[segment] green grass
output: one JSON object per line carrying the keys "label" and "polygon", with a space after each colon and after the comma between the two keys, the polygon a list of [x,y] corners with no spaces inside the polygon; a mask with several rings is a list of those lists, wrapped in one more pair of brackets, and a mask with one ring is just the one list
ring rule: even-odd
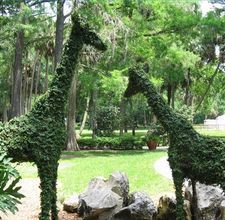
{"label": "green grass", "polygon": [[196,129],[200,134],[208,136],[217,137],[225,137],[225,131],[220,130],[216,130],[202,129]]}
{"label": "green grass", "polygon": [[[69,153],[71,152],[65,152],[62,159],[60,160],[59,173],[59,194],[65,197],[69,196],[74,192],[82,192],[86,188],[88,183],[93,177],[100,176],[107,178],[113,171],[121,171],[127,173],[130,183],[130,191],[145,191],[152,195],[163,194],[170,191],[173,191],[173,186],[172,182],[159,174],[155,171],[153,166],[156,160],[163,156],[166,156],[167,153],[163,151],[156,151],[152,152],[143,150],[141,151],[84,151]],[[33,178],[37,176],[36,167],[30,165],[29,163],[19,165],[18,169],[23,178]]]}

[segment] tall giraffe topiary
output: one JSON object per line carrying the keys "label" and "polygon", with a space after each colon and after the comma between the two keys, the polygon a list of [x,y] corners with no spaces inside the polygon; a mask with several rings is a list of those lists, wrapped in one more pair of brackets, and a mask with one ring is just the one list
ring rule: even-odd
{"label": "tall giraffe topiary", "polygon": [[40,179],[41,197],[41,212],[38,219],[45,220],[49,219],[51,210],[51,219],[58,220],[56,202],[57,198],[56,193],[56,186],[58,163],[63,148],[65,144],[65,134],[64,107],[68,97],[68,93],[76,65],[78,61],[78,56],[84,44],[93,46],[97,49],[102,51],[106,50],[106,46],[94,32],[90,31],[88,26],[82,22],[78,15],[74,13],[72,17],[72,25],[71,32],[63,53],[62,60],[57,70],[49,89],[35,104],[31,111],[26,115],[13,119],[2,128],[0,134],[0,148],[7,152],[8,156],[13,158],[14,161],[25,162],[34,162],[37,166]]}
{"label": "tall giraffe topiary", "polygon": [[[176,192],[176,201],[177,199],[176,212],[176,220],[184,220],[182,189],[184,178],[188,178],[192,180],[193,193],[196,194],[195,186],[195,182],[198,181],[205,184],[219,184],[225,193],[225,144],[224,140],[203,136],[196,132],[190,123],[182,117],[173,112],[173,111],[165,102],[157,92],[153,84],[147,78],[145,70],[142,66],[137,66],[129,70],[129,83],[124,95],[126,98],[141,92],[146,96],[149,105],[159,121],[168,133],[170,141],[170,145],[168,150],[169,162],[172,172]],[[197,209],[195,205],[193,214],[195,219],[197,219]]]}

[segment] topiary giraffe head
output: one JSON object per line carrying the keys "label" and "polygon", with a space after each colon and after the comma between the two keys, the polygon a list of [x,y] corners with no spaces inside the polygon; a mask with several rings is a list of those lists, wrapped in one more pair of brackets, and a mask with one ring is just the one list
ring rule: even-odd
{"label": "topiary giraffe head", "polygon": [[82,20],[78,14],[77,13],[73,13],[72,17],[72,21],[75,25],[76,28],[75,29],[73,34],[78,34],[76,35],[82,36],[82,39],[81,39],[84,44],[92,46],[98,50],[103,51],[104,51],[108,48],[107,47],[99,37],[97,34],[90,30],[90,28],[88,24]]}
{"label": "topiary giraffe head", "polygon": [[145,74],[149,71],[149,67],[148,64],[143,64],[140,69],[140,65],[139,65],[133,68],[129,69],[128,73],[129,75],[129,80],[127,88],[125,91],[124,96],[125,97],[127,98],[132,96],[142,91],[143,81],[148,81],[147,75]]}

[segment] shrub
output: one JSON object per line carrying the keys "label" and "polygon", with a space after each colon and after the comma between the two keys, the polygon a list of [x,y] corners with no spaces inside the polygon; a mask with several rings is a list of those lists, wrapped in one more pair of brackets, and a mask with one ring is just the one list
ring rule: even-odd
{"label": "shrub", "polygon": [[99,135],[106,136],[110,136],[112,135],[114,130],[118,128],[119,121],[118,118],[119,118],[118,115],[119,112],[118,107],[112,106],[104,106],[106,107],[102,107],[97,110],[97,127],[99,134]]}
{"label": "shrub", "polygon": [[20,178],[19,174],[15,168],[11,166],[11,162],[10,164],[11,159],[7,158],[6,159],[6,154],[0,151],[0,211],[4,212],[5,213],[9,211],[13,213],[18,210],[16,205],[21,203],[20,199],[24,197],[23,195],[19,193],[19,191],[21,187],[16,186],[20,179]]}
{"label": "shrub", "polygon": [[90,149],[95,149],[93,148],[101,149],[105,149],[120,150],[124,150],[141,149],[144,144],[141,138],[136,137],[132,136],[123,136],[121,137],[98,137],[94,139],[93,139],[89,137],[82,138],[79,140],[78,141],[79,147],[84,149],[87,147]]}

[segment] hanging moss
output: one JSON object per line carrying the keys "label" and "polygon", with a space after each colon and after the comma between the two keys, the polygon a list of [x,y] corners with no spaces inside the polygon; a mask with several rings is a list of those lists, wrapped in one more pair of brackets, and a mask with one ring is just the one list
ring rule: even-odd
{"label": "hanging moss", "polygon": [[181,116],[174,113],[172,109],[168,106],[162,98],[157,92],[153,84],[149,81],[143,68],[143,66],[139,65],[129,70],[129,83],[126,91],[125,92],[125,97],[129,97],[139,92],[143,93],[146,97],[148,101],[148,104],[152,109],[158,120],[168,133],[170,140],[170,144],[168,152],[170,166],[172,170],[173,178],[176,191],[177,207],[176,206],[177,220],[184,220],[182,189],[184,178],[188,178],[192,180],[192,182],[198,181],[202,183],[210,185],[213,184],[217,184],[221,186],[224,192],[225,190],[225,141],[220,139],[212,138],[203,136],[196,132],[190,123]]}
{"label": "hanging moss", "polygon": [[78,56],[84,44],[88,44],[102,51],[106,50],[106,47],[99,37],[95,33],[90,31],[88,26],[81,21],[78,15],[74,14],[72,17],[72,24],[71,33],[64,50],[61,62],[57,70],[48,92],[41,97],[35,104],[31,111],[27,115],[16,118],[5,124],[0,130],[0,148],[7,152],[8,156],[12,157],[14,161],[22,162],[27,161],[33,162],[37,165],[39,177],[41,181],[40,185],[41,189],[41,208],[40,219],[45,220],[49,219],[51,210],[51,219],[58,219],[57,214],[56,199],[56,186],[58,162],[60,158],[61,152],[64,147],[66,137],[64,117],[64,107],[68,97],[68,93],[76,65],[78,61]]}

